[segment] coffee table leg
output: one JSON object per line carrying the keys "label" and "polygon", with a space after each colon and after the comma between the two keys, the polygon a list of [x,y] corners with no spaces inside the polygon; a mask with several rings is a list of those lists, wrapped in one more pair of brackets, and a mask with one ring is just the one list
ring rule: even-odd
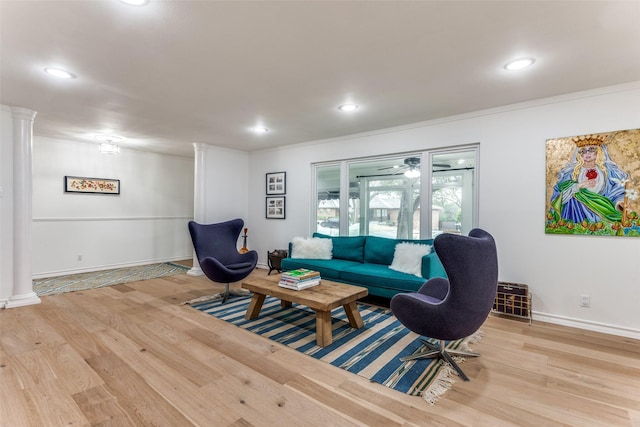
{"label": "coffee table leg", "polygon": [[343,307],[348,318],[351,327],[358,329],[363,327],[363,321],[357,306],[356,302],[351,302],[343,306]]}
{"label": "coffee table leg", "polygon": [[253,296],[248,307],[245,317],[246,320],[250,320],[258,317],[260,311],[264,302],[266,295],[254,293]]}
{"label": "coffee table leg", "polygon": [[281,300],[281,307],[284,308],[288,308],[292,307],[292,302],[283,300]]}
{"label": "coffee table leg", "polygon": [[323,347],[332,344],[332,332],[331,311],[316,311],[316,341],[318,346]]}

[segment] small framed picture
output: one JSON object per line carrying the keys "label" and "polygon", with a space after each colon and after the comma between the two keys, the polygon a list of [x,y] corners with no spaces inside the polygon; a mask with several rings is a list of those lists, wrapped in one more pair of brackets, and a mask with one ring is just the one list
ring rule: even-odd
{"label": "small framed picture", "polygon": [[274,173],[266,173],[266,194],[271,195],[286,194],[286,172],[278,172]]}
{"label": "small framed picture", "polygon": [[266,197],[266,219],[285,219],[285,196],[279,197]]}

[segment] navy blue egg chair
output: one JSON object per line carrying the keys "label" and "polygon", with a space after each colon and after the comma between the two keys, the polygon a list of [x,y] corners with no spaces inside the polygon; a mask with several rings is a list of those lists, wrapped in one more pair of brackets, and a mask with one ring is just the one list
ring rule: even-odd
{"label": "navy blue egg chair", "polygon": [[255,269],[258,259],[258,253],[253,250],[240,254],[237,248],[237,242],[245,222],[241,219],[235,219],[224,222],[211,224],[201,224],[191,221],[187,224],[200,267],[206,277],[215,282],[226,284],[225,292],[222,299],[222,305],[226,302],[231,292],[230,283],[239,281],[245,278]]}
{"label": "navy blue egg chair", "polygon": [[408,329],[421,336],[436,339],[437,343],[422,339],[426,347],[424,351],[401,359],[410,360],[422,358],[435,358],[442,359],[449,363],[465,381],[469,379],[450,355],[471,356],[479,356],[479,353],[445,349],[446,341],[462,339],[475,333],[486,320],[493,306],[496,294],[498,281],[498,266],[496,245],[492,235],[478,228],[471,230],[468,236],[452,234],[440,234],[434,240],[434,248],[446,271],[447,278],[432,278],[425,282],[417,292],[397,294],[391,299],[390,306],[394,315]]}

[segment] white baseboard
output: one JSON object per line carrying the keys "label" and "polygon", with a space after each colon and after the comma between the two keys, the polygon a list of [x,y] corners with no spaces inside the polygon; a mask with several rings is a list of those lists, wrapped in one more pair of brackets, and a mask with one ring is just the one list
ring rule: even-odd
{"label": "white baseboard", "polygon": [[133,262],[89,267],[78,269],[60,270],[41,273],[33,274],[32,278],[35,279],[47,278],[60,276],[99,271],[121,268],[132,267],[151,264],[184,260],[191,259],[192,255],[191,254],[187,256],[165,258]]}
{"label": "white baseboard", "polygon": [[573,318],[546,313],[544,313],[533,311],[532,316],[534,321],[539,321],[587,330],[597,332],[640,340],[640,330],[616,325],[607,324],[580,319]]}

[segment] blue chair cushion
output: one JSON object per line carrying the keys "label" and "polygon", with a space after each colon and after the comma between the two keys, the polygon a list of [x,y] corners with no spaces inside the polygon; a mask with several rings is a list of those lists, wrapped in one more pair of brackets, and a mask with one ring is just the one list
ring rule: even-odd
{"label": "blue chair cushion", "polygon": [[248,262],[244,262],[242,263],[238,263],[226,265],[225,267],[231,270],[237,270],[252,267],[253,265],[252,263]]}

